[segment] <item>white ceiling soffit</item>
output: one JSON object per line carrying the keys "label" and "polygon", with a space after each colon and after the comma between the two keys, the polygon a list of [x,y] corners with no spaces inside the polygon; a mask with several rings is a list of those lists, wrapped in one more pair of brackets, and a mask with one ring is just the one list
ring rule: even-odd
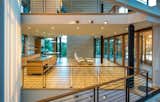
{"label": "white ceiling soffit", "polygon": [[[105,35],[103,36],[107,37],[120,34],[127,33],[128,31],[128,24],[96,24],[25,24],[27,25],[22,25],[22,33],[27,35],[34,36],[50,37],[54,37],[60,35],[91,35],[95,36]],[[139,23],[135,23],[135,30],[143,29],[144,28],[151,27],[152,25],[151,23],[145,22],[141,22]]]}
{"label": "white ceiling soffit", "polygon": [[136,13],[132,13],[134,14],[121,14],[113,15],[115,14],[107,15],[22,15],[22,25],[29,24],[75,24],[75,21],[79,21],[79,24],[90,24],[91,19],[94,23],[92,24],[104,24],[104,22],[107,22],[107,24],[133,24],[135,23],[147,21],[147,16],[144,14]]}

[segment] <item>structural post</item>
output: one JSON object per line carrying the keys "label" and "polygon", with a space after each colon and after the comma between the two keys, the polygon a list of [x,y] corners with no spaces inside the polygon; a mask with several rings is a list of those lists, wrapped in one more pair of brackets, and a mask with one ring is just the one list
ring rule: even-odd
{"label": "structural post", "polygon": [[4,68],[5,70],[4,66],[4,62],[5,64],[4,59],[4,54],[5,56],[4,52],[5,46],[4,48],[5,42],[4,44],[5,35],[4,37],[5,33],[4,28],[5,24],[4,13],[5,15],[4,10],[5,0],[0,0],[0,33],[1,31],[0,38],[0,49],[1,47],[0,54],[0,63],[1,61],[0,68],[0,84],[1,82],[0,87],[0,96],[1,94],[0,102],[4,102],[4,98],[5,92],[4,93],[5,87],[4,88],[5,83],[4,79],[8,80],[5,78],[4,77],[4,72],[5,74]]}
{"label": "structural post", "polygon": [[104,38],[105,37],[101,36],[101,64],[103,64],[104,52]]}
{"label": "structural post", "polygon": [[122,65],[125,66],[125,35],[122,35]]}
{"label": "structural post", "polygon": [[104,5],[102,1],[101,4],[101,13],[104,13]]}
{"label": "structural post", "polygon": [[140,71],[140,33],[138,31],[136,34],[136,73],[138,74]]}
{"label": "structural post", "polygon": [[144,63],[146,63],[146,36],[144,34]]}
{"label": "structural post", "polygon": [[143,61],[143,35],[140,35],[140,53],[141,51],[140,56],[140,60],[142,64]]}
{"label": "structural post", "polygon": [[[129,75],[133,75],[134,73],[134,25],[132,24],[130,24],[128,28],[129,32],[128,30],[128,66],[133,67],[129,69],[128,68],[128,72],[127,70],[128,74]],[[131,85],[128,87],[133,88],[134,86],[134,77],[131,78],[129,78],[128,81],[128,83]]]}

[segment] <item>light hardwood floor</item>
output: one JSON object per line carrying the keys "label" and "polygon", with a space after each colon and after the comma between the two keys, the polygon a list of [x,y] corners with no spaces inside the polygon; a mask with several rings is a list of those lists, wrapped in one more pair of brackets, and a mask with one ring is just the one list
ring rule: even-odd
{"label": "light hardwood floor", "polygon": [[[46,88],[61,89],[73,88],[76,89],[83,88],[88,86],[95,85],[99,83],[107,82],[116,79],[121,78],[125,76],[125,70],[123,67],[119,67],[119,65],[118,65],[106,60],[104,60],[104,64],[100,64],[100,59],[95,59],[95,63],[93,65],[89,65],[86,63],[80,65],[76,63],[77,62],[73,59],[70,59],[62,58],[57,60],[57,64],[47,73],[45,78],[45,80],[43,75],[27,75],[27,69],[24,69],[24,75],[23,88],[43,88],[44,84],[46,85]],[[103,67],[105,66],[113,66],[111,67]]]}

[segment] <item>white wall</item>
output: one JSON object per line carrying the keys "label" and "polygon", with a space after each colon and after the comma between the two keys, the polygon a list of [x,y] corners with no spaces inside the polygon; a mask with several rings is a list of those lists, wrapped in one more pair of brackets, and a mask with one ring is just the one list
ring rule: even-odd
{"label": "white wall", "polygon": [[20,96],[21,78],[21,26],[20,5],[20,0],[4,0],[5,2],[5,26],[5,50],[5,80],[4,78],[5,82],[5,102],[20,102]]}
{"label": "white wall", "polygon": [[154,87],[159,87],[160,89],[160,23],[159,25],[157,24],[158,25],[153,25],[153,83]]}
{"label": "white wall", "polygon": [[76,52],[79,57],[93,57],[94,48],[93,46],[94,42],[92,41],[94,41],[94,37],[89,35],[71,35],[67,37],[67,57],[70,58],[74,58],[74,52]]}

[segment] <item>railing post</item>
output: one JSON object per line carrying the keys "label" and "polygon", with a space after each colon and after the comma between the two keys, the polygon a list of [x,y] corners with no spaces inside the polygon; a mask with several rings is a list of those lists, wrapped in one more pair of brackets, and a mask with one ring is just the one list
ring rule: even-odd
{"label": "railing post", "polygon": [[96,89],[94,88],[93,92],[94,90],[94,97],[93,95],[94,101],[95,102],[96,102]]}
{"label": "railing post", "polygon": [[129,84],[130,80],[129,82],[128,78],[124,81],[126,81],[125,88],[125,94],[126,98],[125,96],[125,102],[129,102],[129,95],[130,97],[129,90]]}
{"label": "railing post", "polygon": [[146,98],[148,95],[148,78],[149,76],[147,71],[146,76]]}
{"label": "railing post", "polygon": [[22,66],[22,88],[24,88],[24,68],[26,67]]}
{"label": "railing post", "polygon": [[97,87],[97,102],[99,102],[99,87]]}

